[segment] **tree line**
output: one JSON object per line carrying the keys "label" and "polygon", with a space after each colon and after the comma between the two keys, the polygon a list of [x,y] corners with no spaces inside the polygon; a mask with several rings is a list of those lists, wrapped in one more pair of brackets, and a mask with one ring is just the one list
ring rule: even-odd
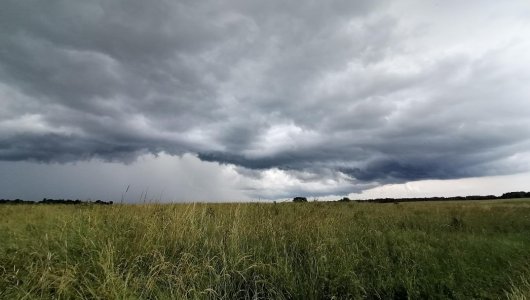
{"label": "tree line", "polygon": [[65,204],[72,205],[89,204],[108,205],[112,205],[114,201],[108,201],[108,202],[100,200],[92,201],[83,201],[78,199],[74,200],[70,199],[51,199],[45,198],[40,201],[34,201],[18,199],[12,199],[14,200],[6,199],[0,199],[0,204]]}
{"label": "tree line", "polygon": [[[475,200],[488,200],[511,199],[526,198],[530,198],[530,192],[519,191],[517,192],[511,192],[505,193],[500,196],[490,195],[483,196],[483,195],[460,196],[448,197],[434,197],[412,198],[380,198],[364,200],[352,200],[347,197],[334,201],[337,202],[347,202],[372,203],[389,203],[410,202],[433,201],[452,201]],[[294,197],[292,202],[308,202],[307,197]]]}

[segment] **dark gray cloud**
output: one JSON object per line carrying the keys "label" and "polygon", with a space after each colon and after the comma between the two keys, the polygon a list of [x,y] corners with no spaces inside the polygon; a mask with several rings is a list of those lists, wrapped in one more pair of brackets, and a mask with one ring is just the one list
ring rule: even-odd
{"label": "dark gray cloud", "polygon": [[[315,195],[345,193],[380,184],[425,179],[445,179],[505,174],[530,170],[526,163],[516,164],[510,158],[530,152],[530,55],[530,43],[526,36],[530,6],[524,1],[474,3],[474,9],[460,9],[452,3],[433,5],[429,2],[392,3],[388,1],[247,1],[28,1],[7,1],[0,6],[0,161],[70,162],[95,158],[112,161],[132,162],[138,155],[164,152],[172,155],[195,154],[202,160],[236,165],[240,175],[263,181],[263,171],[278,170],[296,179],[298,183],[279,191],[276,196],[302,192],[307,186],[300,183],[330,180],[336,182],[312,191]],[[254,183],[242,190],[261,189]]]}

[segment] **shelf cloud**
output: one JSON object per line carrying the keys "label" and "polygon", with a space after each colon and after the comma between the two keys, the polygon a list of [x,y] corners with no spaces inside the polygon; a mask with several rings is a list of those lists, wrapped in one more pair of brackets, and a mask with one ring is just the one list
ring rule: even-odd
{"label": "shelf cloud", "polygon": [[[234,188],[248,197],[285,197],[306,193],[314,195],[346,194],[386,184],[429,179],[450,179],[513,174],[530,171],[530,4],[526,1],[445,1],[305,1],[101,1],[6,1],[0,12],[0,160],[15,166],[29,162],[67,164],[92,161],[129,165],[144,155],[169,155],[231,169],[240,179]],[[285,185],[274,183],[281,177]]]}

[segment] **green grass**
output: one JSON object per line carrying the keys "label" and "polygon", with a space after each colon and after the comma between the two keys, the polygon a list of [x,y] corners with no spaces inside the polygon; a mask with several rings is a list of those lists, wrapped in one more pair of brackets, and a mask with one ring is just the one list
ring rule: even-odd
{"label": "green grass", "polygon": [[530,200],[520,201],[449,202],[385,204],[335,203],[235,204],[123,205],[104,206],[0,205],[0,299],[188,299],[223,299],[246,298],[301,299],[351,298],[356,299],[526,299],[530,294]]}

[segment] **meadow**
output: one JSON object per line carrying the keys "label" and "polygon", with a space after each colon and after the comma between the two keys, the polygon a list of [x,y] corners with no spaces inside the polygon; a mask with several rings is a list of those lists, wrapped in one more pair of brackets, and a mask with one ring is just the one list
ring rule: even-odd
{"label": "meadow", "polygon": [[472,299],[525,299],[530,296],[530,200],[520,200],[405,203],[396,204],[312,202],[308,203],[172,204],[112,205],[6,205],[0,206],[0,299]]}

